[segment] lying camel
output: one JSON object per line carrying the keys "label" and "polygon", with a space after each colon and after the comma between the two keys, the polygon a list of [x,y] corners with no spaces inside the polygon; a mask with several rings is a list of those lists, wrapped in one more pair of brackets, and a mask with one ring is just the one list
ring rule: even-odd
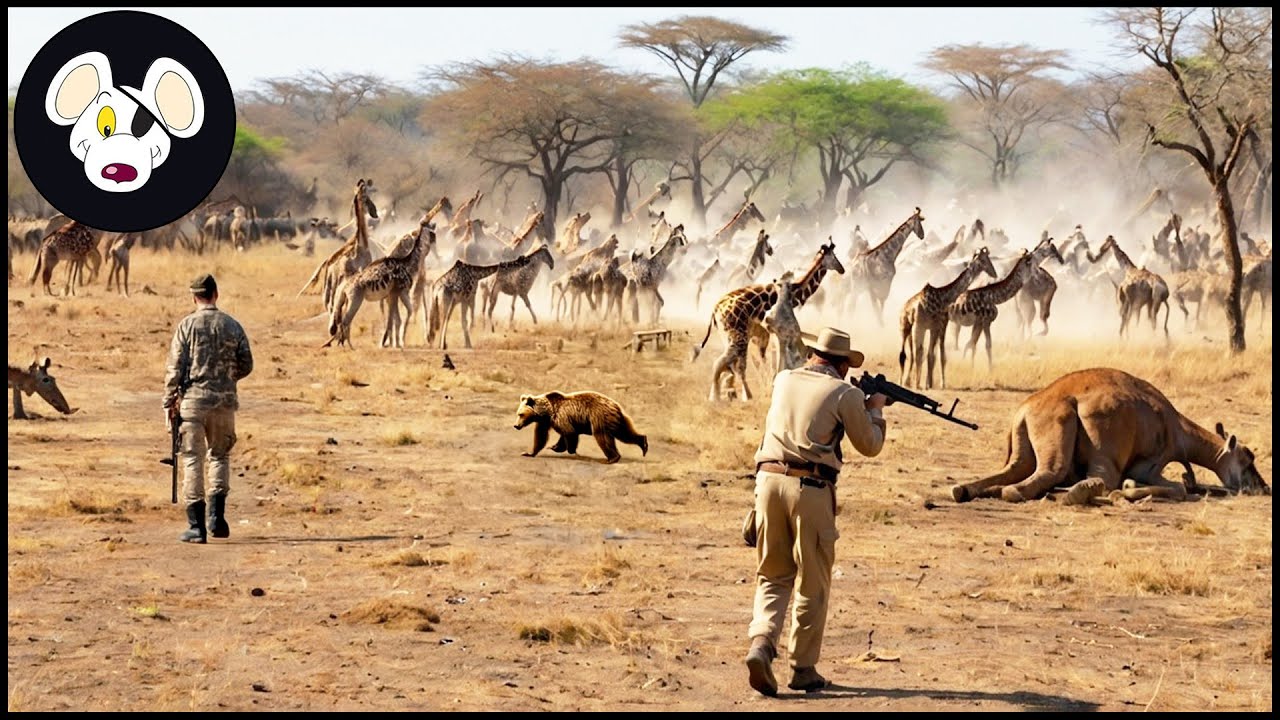
{"label": "lying camel", "polygon": [[[1155,497],[1182,501],[1195,486],[1191,463],[1213,470],[1226,490],[1251,494],[1270,494],[1270,489],[1255,467],[1253,452],[1217,424],[1216,435],[1180,414],[1160,391],[1146,381],[1116,369],[1096,368],[1069,373],[1025,400],[1016,411],[1008,439],[1006,466],[996,475],[951,488],[957,503],[980,497],[999,497],[1012,503],[1039,498],[1056,486],[1069,485],[1066,504],[1087,504],[1093,498],[1110,493],[1109,500]],[[1185,469],[1182,483],[1163,479],[1162,471],[1169,463],[1181,463]]]}

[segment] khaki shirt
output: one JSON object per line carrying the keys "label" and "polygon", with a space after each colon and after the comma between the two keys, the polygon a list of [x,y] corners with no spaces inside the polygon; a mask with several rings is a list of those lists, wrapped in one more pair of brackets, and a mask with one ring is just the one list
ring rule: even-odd
{"label": "khaki shirt", "polygon": [[855,449],[863,455],[870,457],[879,454],[883,446],[886,424],[878,411],[868,411],[865,406],[865,395],[859,388],[838,377],[834,369],[822,365],[781,371],[774,380],[771,404],[766,420],[763,440],[755,456],[755,462],[819,463],[840,471],[842,461],[839,445],[843,436],[847,435]]}
{"label": "khaki shirt", "polygon": [[210,304],[199,308],[181,320],[172,339],[167,362],[165,385],[164,407],[169,407],[178,395],[182,395],[184,402],[193,403],[199,407],[238,409],[237,382],[250,374],[253,368],[253,360],[246,334],[238,321]]}

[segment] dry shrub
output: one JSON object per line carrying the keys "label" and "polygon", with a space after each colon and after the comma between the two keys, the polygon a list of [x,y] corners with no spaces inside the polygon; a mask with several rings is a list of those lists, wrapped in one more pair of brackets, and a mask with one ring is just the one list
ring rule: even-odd
{"label": "dry shrub", "polygon": [[321,484],[325,479],[319,468],[307,463],[294,463],[288,462],[279,466],[278,477],[282,483],[295,486],[315,486]]}
{"label": "dry shrub", "polygon": [[375,566],[435,567],[448,564],[447,560],[427,556],[416,550],[405,549],[392,554],[375,562]]}
{"label": "dry shrub", "polygon": [[1161,561],[1154,564],[1131,569],[1127,573],[1128,580],[1141,591],[1157,595],[1178,595],[1207,596],[1212,588],[1210,573],[1207,565],[1199,567],[1188,565],[1173,568]]}
{"label": "dry shrub", "polygon": [[620,618],[613,614],[606,614],[595,618],[565,615],[541,621],[521,624],[516,627],[519,639],[536,642],[583,646],[590,645],[606,645],[617,647],[633,644],[636,640],[636,633],[626,630]]}
{"label": "dry shrub", "polygon": [[387,445],[394,446],[402,446],[415,445],[419,444],[419,440],[412,431],[406,428],[398,428],[390,430],[384,434],[382,439]]}
{"label": "dry shrub", "polygon": [[620,577],[623,571],[631,568],[630,562],[625,558],[621,549],[613,545],[606,545],[601,548],[594,566],[588,570],[583,579],[584,584],[591,585],[609,581]]}
{"label": "dry shrub", "polygon": [[341,618],[349,623],[383,625],[389,628],[404,629],[411,629],[422,632],[430,632],[434,630],[433,625],[441,621],[438,613],[429,609],[385,599],[374,599],[361,604],[342,613]]}

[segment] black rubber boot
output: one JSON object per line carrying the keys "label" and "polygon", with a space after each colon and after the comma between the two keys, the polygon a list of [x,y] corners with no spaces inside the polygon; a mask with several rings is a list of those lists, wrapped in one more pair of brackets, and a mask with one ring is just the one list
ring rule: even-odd
{"label": "black rubber boot", "polygon": [[205,516],[206,502],[202,500],[187,506],[186,510],[189,524],[189,529],[179,536],[182,542],[206,544],[206,535]]}
{"label": "black rubber boot", "polygon": [[229,526],[226,520],[225,509],[226,494],[218,494],[212,496],[208,514],[208,523],[209,533],[215,538],[228,538],[230,534]]}

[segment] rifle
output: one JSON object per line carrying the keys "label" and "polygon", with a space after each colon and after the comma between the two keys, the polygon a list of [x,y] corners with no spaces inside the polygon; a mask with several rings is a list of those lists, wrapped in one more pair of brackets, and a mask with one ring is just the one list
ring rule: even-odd
{"label": "rifle", "polygon": [[178,482],[178,456],[180,449],[180,432],[181,418],[177,411],[175,402],[173,414],[166,412],[166,420],[171,434],[171,452],[169,457],[161,459],[161,463],[171,466],[171,503],[177,504]]}
{"label": "rifle", "polygon": [[954,416],[954,412],[959,399],[954,400],[949,412],[944,413],[939,411],[939,402],[921,394],[916,393],[889,381],[881,374],[873,376],[869,372],[864,372],[855,384],[867,395],[878,393],[885,395],[892,402],[904,403],[923,410],[933,415],[973,430],[979,429],[977,424],[968,422]]}

